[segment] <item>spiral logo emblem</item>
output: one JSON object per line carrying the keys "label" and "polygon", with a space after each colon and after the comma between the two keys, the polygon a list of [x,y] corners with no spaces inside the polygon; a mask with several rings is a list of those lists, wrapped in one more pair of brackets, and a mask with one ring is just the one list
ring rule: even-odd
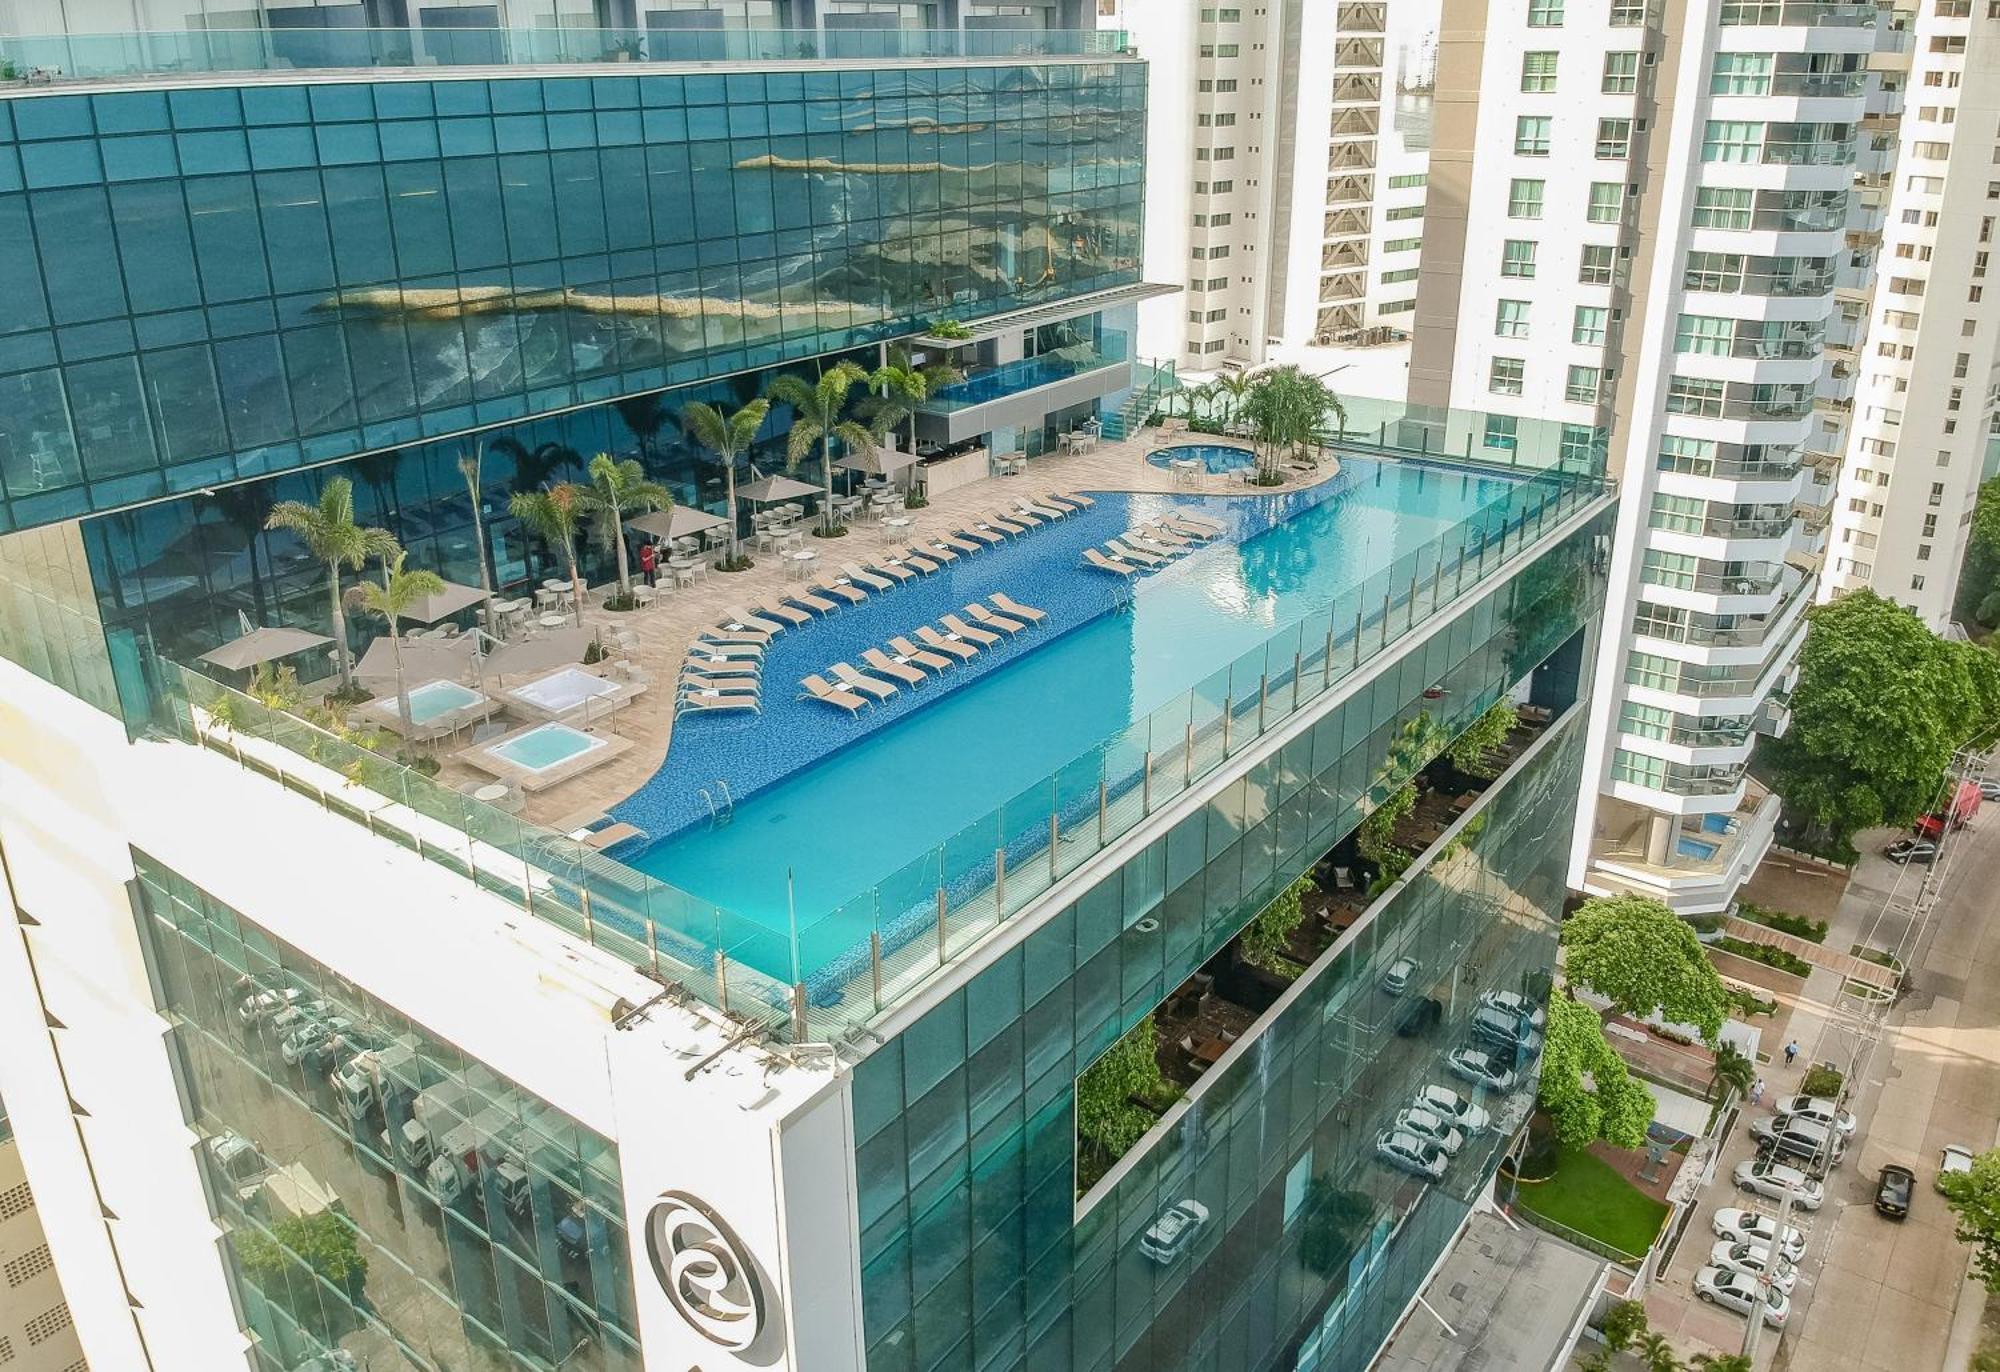
{"label": "spiral logo emblem", "polygon": [[645,1238],[651,1264],[664,1293],[690,1327],[714,1344],[739,1353],[751,1346],[762,1330],[765,1313],[763,1292],[751,1259],[740,1240],[723,1220],[703,1202],[681,1191],[667,1191],[655,1202],[645,1221]]}

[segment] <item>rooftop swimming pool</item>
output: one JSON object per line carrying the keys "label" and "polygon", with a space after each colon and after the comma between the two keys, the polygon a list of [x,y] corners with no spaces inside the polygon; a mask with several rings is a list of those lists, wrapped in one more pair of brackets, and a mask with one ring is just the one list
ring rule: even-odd
{"label": "rooftop swimming pool", "polygon": [[1223,444],[1187,444],[1155,450],[1147,455],[1147,461],[1155,467],[1166,468],[1176,461],[1200,461],[1209,475],[1223,474],[1247,468],[1255,464],[1255,454],[1250,448]]}
{"label": "rooftop swimming pool", "polygon": [[[626,864],[773,933],[769,948],[743,956],[781,981],[809,973],[867,941],[872,915],[841,907],[886,882],[920,901],[925,890],[975,876],[994,852],[963,832],[1024,793],[1038,796],[1066,766],[1230,666],[1232,661],[1507,495],[1515,482],[1458,468],[1347,457],[1337,478],[1305,492],[1223,498],[1100,494],[1094,508],[774,639],[765,661],[763,715],[680,720],[663,768],[613,815],[660,837],[642,852],[619,854]],[[799,678],[948,614],[997,591],[1048,612],[1050,621],[982,653],[976,661],[852,717],[819,703],[794,699]],[[1080,552],[1172,507],[1195,509],[1227,524],[1226,536],[1135,584],[1083,567]],[[847,560],[868,560],[875,536],[861,532]],[[736,801],[710,818],[723,781]],[[792,928],[797,927],[799,967],[789,966]]]}

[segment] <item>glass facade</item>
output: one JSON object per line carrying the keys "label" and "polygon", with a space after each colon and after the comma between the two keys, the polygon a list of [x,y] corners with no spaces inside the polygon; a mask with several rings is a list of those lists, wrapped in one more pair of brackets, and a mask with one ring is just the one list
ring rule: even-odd
{"label": "glass facade", "polygon": [[[328,1367],[632,1372],[639,1364],[618,1159],[611,1143],[255,925],[149,857],[135,851],[135,896],[144,942],[173,1035],[204,1172],[245,1328],[255,1337],[254,1366],[262,1372]],[[314,1362],[334,1349],[352,1360]]]}
{"label": "glass facade", "polygon": [[[1423,1189],[1372,1162],[1373,1134],[1424,1080],[1447,1081],[1437,1060],[1452,1038],[1402,1040],[1381,1023],[1396,1001],[1373,994],[1378,966],[1408,955],[1450,979],[1448,1024],[1463,1022],[1484,987],[1514,987],[1552,964],[1568,828],[1581,765],[1579,728],[1492,800],[1470,852],[1416,872],[1236,1065],[1208,1080],[1177,1128],[1127,1157],[1132,1168],[1076,1215],[1074,1083],[1080,1069],[1161,1001],[1403,779],[1379,774],[1393,739],[1427,709],[1454,733],[1598,614],[1603,587],[1589,566],[1594,540],[1610,532],[1606,517],[1561,545],[1198,810],[857,1067],[854,1086],[865,1319],[871,1372],[942,1368],[1253,1369],[1290,1365],[1330,1307],[1338,1327],[1314,1343],[1317,1367],[1362,1367],[1490,1173],[1497,1138],[1454,1167],[1448,1185]],[[1163,1266],[1140,1255],[1139,1238],[1167,1206],[1194,1197],[1210,1214],[1190,1254]],[[1363,1193],[1368,1217],[1306,1265],[1300,1258],[1304,1200]],[[1571,673],[1563,703],[1584,689]]]}
{"label": "glass facade", "polygon": [[0,532],[911,334],[927,322],[1043,303],[1138,281],[1145,68],[1117,61],[704,74],[413,80],[34,95],[0,105]]}

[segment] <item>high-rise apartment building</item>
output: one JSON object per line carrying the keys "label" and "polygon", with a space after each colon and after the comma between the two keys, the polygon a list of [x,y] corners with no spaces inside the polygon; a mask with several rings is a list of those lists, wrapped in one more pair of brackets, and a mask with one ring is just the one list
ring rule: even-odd
{"label": "high-rise apartment building", "polygon": [[1982,1],[1926,0],[1906,18],[1908,77],[1899,124],[1887,131],[1898,143],[1894,167],[1875,192],[1884,204],[1880,269],[1873,280],[1865,345],[1859,356],[1853,428],[1833,507],[1828,596],[1863,587],[1912,608],[1935,630],[1949,622],[1978,485],[1989,470],[2000,347],[1992,273],[1996,221],[2000,218],[2000,12]]}
{"label": "high-rise apartment building", "polygon": [[[1184,493],[1136,451],[1097,452],[1091,419],[1148,399],[1131,363],[1135,306],[1183,288],[1141,275],[1149,69],[1072,5],[829,3],[580,14],[328,6],[176,15],[151,31],[0,38],[0,54],[35,78],[0,95],[0,1076],[83,1349],[95,1367],[180,1372],[1091,1369],[1364,1369],[1482,1197],[1533,1099],[1539,1035],[1518,1008],[1550,985],[1616,505],[1593,446],[1555,460],[1486,446],[1444,460],[1395,434],[1277,497]],[[613,591],[628,509],[579,541],[564,516],[599,453],[633,460],[675,503],[635,519],[659,582]],[[775,378],[817,383],[844,361],[881,374],[880,444],[792,444],[832,416]],[[816,499],[823,460],[852,531],[808,538],[767,504]],[[732,410],[769,391],[778,401],[745,447],[703,425],[692,400]],[[413,588],[354,517],[446,582]],[[1293,159],[1323,178],[1330,97]],[[1092,1070],[1151,1059],[1140,1100]],[[1400,816],[1387,849],[1356,834],[1384,804]]]}
{"label": "high-rise apartment building", "polygon": [[11,1372],[86,1372],[87,1367],[37,1213],[33,1191],[26,1178],[4,1102],[0,1100],[0,1366]]}

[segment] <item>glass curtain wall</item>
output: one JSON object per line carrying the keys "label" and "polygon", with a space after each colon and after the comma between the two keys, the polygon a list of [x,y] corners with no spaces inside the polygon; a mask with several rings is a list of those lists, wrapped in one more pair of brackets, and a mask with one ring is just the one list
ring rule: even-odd
{"label": "glass curtain wall", "polygon": [[[134,852],[140,928],[173,1034],[227,1262],[260,1372],[327,1367],[634,1372],[640,1366],[618,1162],[613,1144],[269,934],[145,854]],[[335,1349],[352,1361],[312,1362]]]}
{"label": "glass curtain wall", "polygon": [[[856,1069],[855,1104],[865,1319],[871,1372],[954,1367],[1265,1369],[1302,1344],[1345,1274],[1356,1338],[1400,1308],[1485,1175],[1486,1157],[1454,1172],[1456,1190],[1411,1187],[1373,1168],[1372,1130],[1426,1080],[1445,1080],[1436,1056],[1454,1045],[1447,1028],[1412,1046],[1380,1023],[1389,1010],[1365,996],[1378,969],[1401,955],[1464,974],[1451,1014],[1461,1020],[1483,986],[1519,988],[1522,975],[1551,966],[1567,830],[1581,763],[1573,726],[1532,787],[1518,781],[1489,803],[1523,819],[1489,822],[1448,879],[1423,875],[1332,966],[1321,969],[1315,995],[1268,1027],[1258,1048],[1227,1073],[1080,1221],[1075,1217],[1075,1076],[1189,975],[1386,794],[1376,773],[1402,727],[1426,708],[1445,714],[1454,733],[1599,613],[1603,588],[1588,562],[1609,521],[1573,537],[1156,842]],[[1299,1256],[1302,1196],[1357,1189],[1368,1195],[1367,1216],[1308,1269]],[[1141,1257],[1136,1244],[1163,1209],[1191,1195],[1211,1216],[1191,1256],[1164,1266]]]}

